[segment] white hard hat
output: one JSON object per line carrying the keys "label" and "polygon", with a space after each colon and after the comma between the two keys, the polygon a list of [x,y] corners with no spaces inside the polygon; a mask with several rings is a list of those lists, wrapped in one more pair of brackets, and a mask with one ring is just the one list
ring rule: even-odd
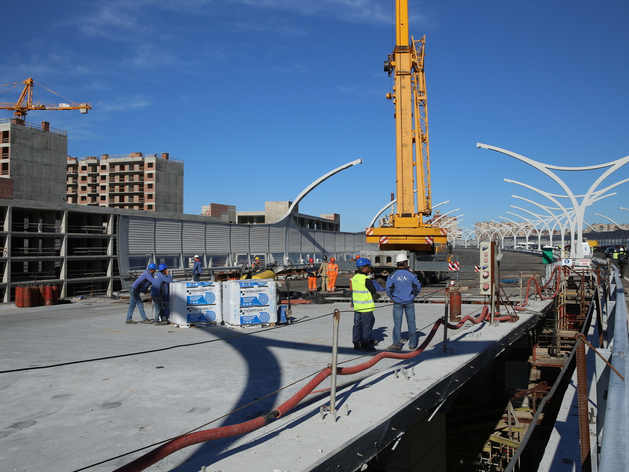
{"label": "white hard hat", "polygon": [[408,261],[408,258],[406,254],[402,253],[396,256],[396,263],[404,262]]}
{"label": "white hard hat", "polygon": [[199,259],[201,257],[199,255],[195,255],[194,257],[195,259]]}

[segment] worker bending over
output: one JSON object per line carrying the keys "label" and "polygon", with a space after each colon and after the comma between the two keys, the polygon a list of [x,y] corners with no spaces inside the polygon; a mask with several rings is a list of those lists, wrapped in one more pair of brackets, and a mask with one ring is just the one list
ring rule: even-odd
{"label": "worker bending over", "polygon": [[172,281],[172,276],[169,271],[166,264],[163,263],[158,266],[158,271],[155,275],[153,283],[151,287],[151,297],[153,302],[154,312],[154,317],[153,321],[154,325],[165,325],[169,324],[166,317],[162,316],[163,305],[164,297],[169,296],[169,285]]}
{"label": "worker bending over", "polygon": [[152,283],[154,279],[154,274],[157,268],[157,267],[154,263],[150,263],[147,268],[142,274],[131,286],[129,290],[130,300],[129,306],[126,319],[126,324],[136,324],[137,322],[133,321],[132,316],[135,308],[137,305],[143,323],[151,323],[151,321],[147,319],[144,309],[141,297],[141,293],[146,293],[149,287]]}

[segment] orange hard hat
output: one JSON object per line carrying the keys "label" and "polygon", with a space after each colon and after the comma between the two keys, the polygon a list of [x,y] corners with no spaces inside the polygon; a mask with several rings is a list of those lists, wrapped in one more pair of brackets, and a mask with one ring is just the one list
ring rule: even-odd
{"label": "orange hard hat", "polygon": [[360,255],[358,254],[357,253],[356,258],[360,258]]}
{"label": "orange hard hat", "polygon": [[335,262],[335,258],[333,256],[330,260],[331,262]]}

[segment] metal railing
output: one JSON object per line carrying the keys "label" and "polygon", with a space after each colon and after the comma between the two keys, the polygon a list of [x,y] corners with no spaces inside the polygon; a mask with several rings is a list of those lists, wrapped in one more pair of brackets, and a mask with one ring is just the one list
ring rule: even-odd
{"label": "metal railing", "polygon": [[103,225],[68,225],[68,233],[99,234],[105,234],[107,231],[107,226]]}
{"label": "metal railing", "polygon": [[[123,154],[113,155],[108,155],[105,161],[109,160],[124,159],[134,158],[138,158],[142,159],[147,157],[160,158],[161,160],[161,154],[155,153],[143,153],[142,157],[129,154],[127,155]],[[102,157],[92,156],[86,157],[78,157],[74,158],[77,162],[87,160],[95,160],[97,159],[103,161]],[[183,160],[171,157],[167,159],[163,159],[174,162],[183,163]]]}
{"label": "metal railing", "polygon": [[72,254],[75,255],[107,255],[107,247],[78,247],[73,249]]}
{"label": "metal railing", "polygon": [[11,256],[60,256],[60,248],[40,248],[18,247],[13,247],[11,251]]}
{"label": "metal railing", "polygon": [[12,231],[15,232],[43,233],[61,233],[61,226],[56,224],[46,223],[40,223],[18,222],[14,221],[12,225]]}
{"label": "metal railing", "polygon": [[12,123],[21,125],[27,128],[39,131],[43,133],[46,132],[50,132],[64,136],[67,136],[67,131],[59,129],[53,127],[49,127],[48,130],[43,130],[41,124],[37,124],[24,121],[25,122],[18,122],[13,118],[3,118],[5,119],[0,119],[0,123]]}

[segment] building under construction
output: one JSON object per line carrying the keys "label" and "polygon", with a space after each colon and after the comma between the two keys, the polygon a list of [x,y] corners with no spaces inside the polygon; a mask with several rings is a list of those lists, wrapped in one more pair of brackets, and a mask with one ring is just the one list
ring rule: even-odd
{"label": "building under construction", "polygon": [[143,270],[150,261],[167,263],[169,267],[183,271],[192,266],[193,255],[202,255],[206,276],[220,268],[250,264],[252,255],[259,256],[264,263],[299,264],[310,257],[320,258],[324,254],[336,256],[338,260],[348,260],[356,253],[376,246],[366,244],[363,233],[340,233],[340,216],[315,217],[299,214],[297,204],[288,216],[284,215],[292,202],[266,202],[266,212],[250,222],[245,211],[239,221],[251,224],[237,224],[206,216],[183,214],[183,162],[163,153],[159,156],[134,153],[129,155],[74,158],[67,156],[67,132],[50,127],[45,121],[41,126],[15,119],[10,119],[0,124],[0,161],[2,172],[0,180],[0,244],[2,248],[0,297],[5,303],[13,300],[16,286],[28,284],[51,284],[59,286],[61,297],[93,294],[111,296],[128,285],[130,271]]}

